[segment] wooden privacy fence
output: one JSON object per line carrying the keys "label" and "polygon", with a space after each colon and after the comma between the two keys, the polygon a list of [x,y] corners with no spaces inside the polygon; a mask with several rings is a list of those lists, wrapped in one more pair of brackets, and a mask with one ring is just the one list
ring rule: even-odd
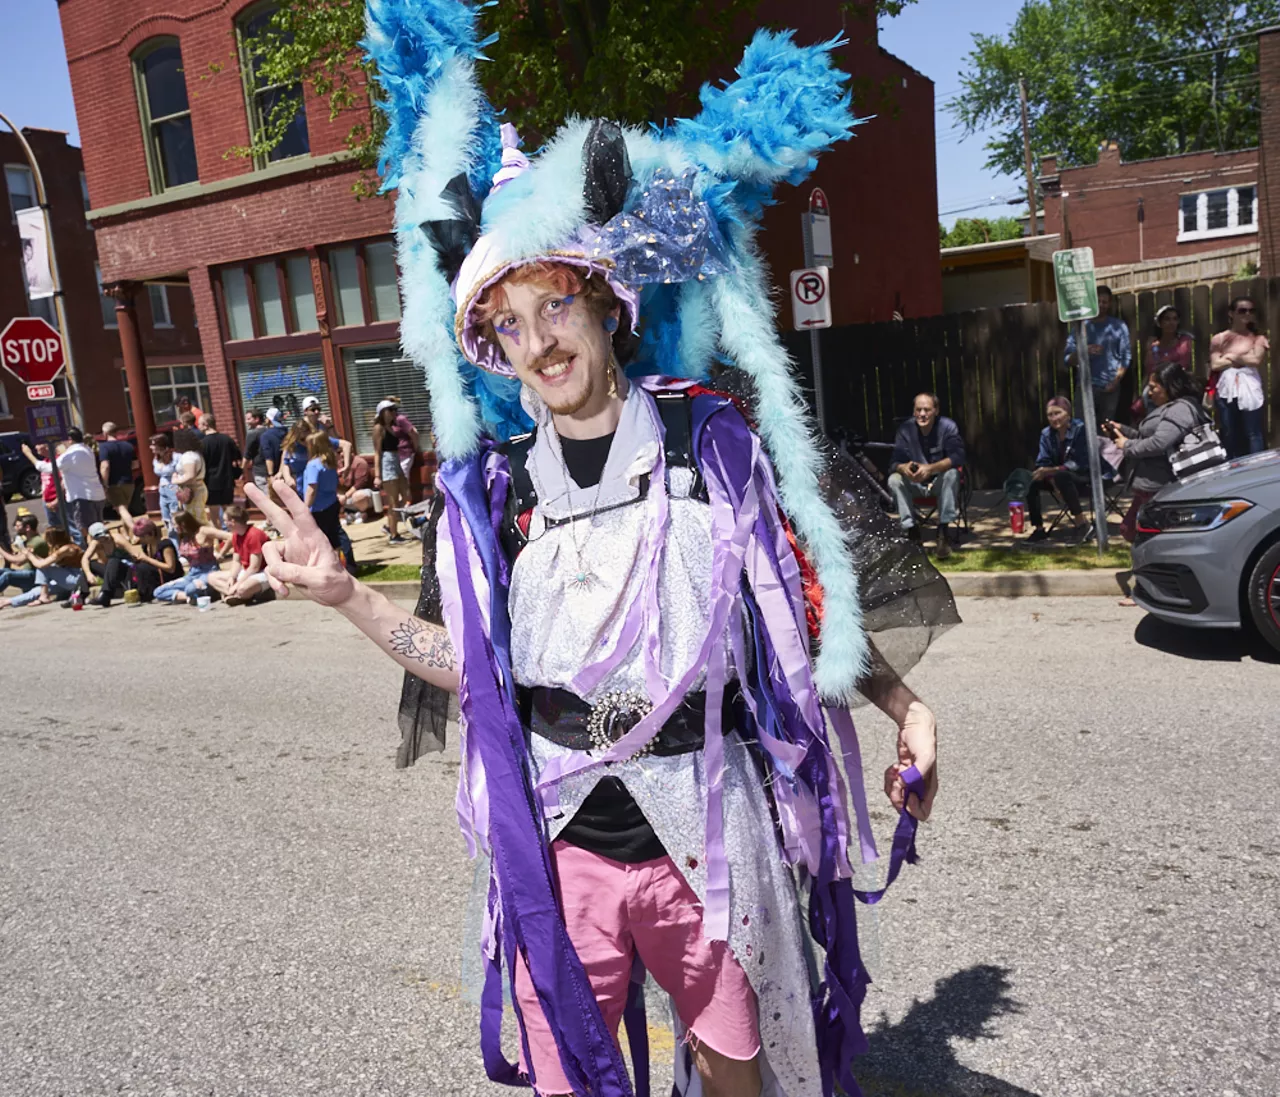
{"label": "wooden privacy fence", "polygon": [[[1059,321],[1053,302],[984,310],[914,320],[835,327],[820,332],[828,431],[843,427],[874,441],[892,441],[899,423],[910,415],[914,396],[924,390],[938,393],[944,414],[956,419],[964,435],[971,478],[976,487],[999,487],[1012,469],[1033,462],[1048,399],[1057,394],[1069,396],[1080,415],[1075,370],[1064,365],[1066,326]],[[1194,335],[1194,370],[1201,379],[1208,377],[1210,336],[1228,326],[1228,304],[1236,296],[1250,296],[1257,303],[1259,329],[1268,332],[1274,319],[1280,332],[1280,278],[1246,280],[1116,295],[1112,309],[1128,324],[1132,346],[1131,368],[1122,383],[1119,418],[1124,420],[1145,376],[1144,348],[1154,333],[1154,312],[1167,303],[1178,308],[1181,327]],[[1269,446],[1280,446],[1280,417],[1273,405],[1280,392],[1280,370],[1272,354],[1262,371],[1267,398],[1266,425]],[[786,342],[807,380],[812,378],[809,335],[787,333]]]}

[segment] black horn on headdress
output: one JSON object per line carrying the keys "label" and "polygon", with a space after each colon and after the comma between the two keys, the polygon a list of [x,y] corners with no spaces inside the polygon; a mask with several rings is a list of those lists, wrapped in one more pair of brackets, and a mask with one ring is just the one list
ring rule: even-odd
{"label": "black horn on headdress", "polygon": [[455,279],[466,257],[474,246],[480,234],[481,209],[471,190],[467,175],[463,173],[456,176],[445,187],[442,196],[452,207],[457,216],[449,219],[422,222],[421,227],[439,256],[441,267],[450,283]]}
{"label": "black horn on headdress", "polygon": [[584,146],[584,198],[589,221],[597,225],[604,225],[623,209],[631,179],[631,167],[624,137],[620,126],[614,121],[598,119],[593,122]]}

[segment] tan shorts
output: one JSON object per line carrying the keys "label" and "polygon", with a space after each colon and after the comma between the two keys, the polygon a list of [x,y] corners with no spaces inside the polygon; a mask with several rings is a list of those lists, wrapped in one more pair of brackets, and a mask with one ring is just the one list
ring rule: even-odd
{"label": "tan shorts", "polygon": [[107,503],[113,507],[128,507],[132,500],[135,489],[134,483],[110,485],[105,488]]}

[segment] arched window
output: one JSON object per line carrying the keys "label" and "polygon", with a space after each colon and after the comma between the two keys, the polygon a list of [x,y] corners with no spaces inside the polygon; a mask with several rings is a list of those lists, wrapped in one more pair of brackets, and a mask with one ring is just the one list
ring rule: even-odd
{"label": "arched window", "polygon": [[171,188],[198,181],[198,168],[181,49],[176,38],[156,38],[145,43],[133,56],[141,116],[153,193],[159,193]]}
{"label": "arched window", "polygon": [[280,81],[277,74],[263,72],[263,63],[277,45],[287,44],[292,40],[290,35],[275,28],[270,22],[278,6],[273,0],[246,10],[236,23],[253,146],[261,150],[255,158],[260,166],[309,153],[309,144],[302,88],[298,79]]}

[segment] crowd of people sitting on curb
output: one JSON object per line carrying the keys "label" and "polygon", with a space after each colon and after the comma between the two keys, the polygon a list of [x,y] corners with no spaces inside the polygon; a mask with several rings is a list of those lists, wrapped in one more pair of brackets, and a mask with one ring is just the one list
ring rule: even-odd
{"label": "crowd of people sitting on curb", "polygon": [[[178,429],[153,434],[148,441],[152,466],[158,480],[159,520],[129,513],[135,489],[133,445],[118,437],[115,423],[104,423],[96,455],[76,428],[57,446],[22,447],[40,474],[49,525],[42,535],[37,515],[20,506],[12,536],[0,510],[0,591],[0,608],[59,602],[68,607],[155,602],[235,605],[273,600],[265,570],[265,548],[274,531],[253,523],[245,507],[236,503],[238,484],[251,479],[277,501],[277,484],[298,492],[347,569],[357,568],[346,523],[385,520],[389,544],[404,544],[395,507],[409,504],[409,475],[419,456],[419,434],[392,398],[379,403],[373,437],[378,471],[347,440],[338,438],[314,397],[303,402],[300,416],[289,425],[278,407],[246,413],[246,449],[217,429],[216,417],[189,406],[178,413]],[[54,465],[63,488],[61,514]]]}

